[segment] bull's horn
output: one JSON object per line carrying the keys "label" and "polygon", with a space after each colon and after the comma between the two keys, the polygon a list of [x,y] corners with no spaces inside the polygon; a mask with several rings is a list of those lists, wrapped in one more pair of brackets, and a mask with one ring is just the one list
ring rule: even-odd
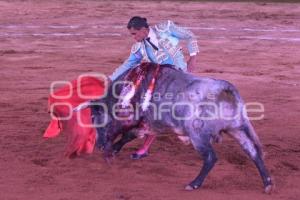
{"label": "bull's horn", "polygon": [[79,111],[87,108],[90,107],[91,103],[92,102],[89,101],[82,103],[73,109],[74,112],[78,112]]}

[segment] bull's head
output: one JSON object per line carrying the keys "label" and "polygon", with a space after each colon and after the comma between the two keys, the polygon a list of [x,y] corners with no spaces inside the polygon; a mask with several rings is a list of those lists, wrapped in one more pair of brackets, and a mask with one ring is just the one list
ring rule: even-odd
{"label": "bull's head", "polygon": [[102,104],[94,103],[91,106],[91,113],[92,121],[96,129],[96,134],[97,132],[96,139],[96,146],[101,149],[103,149],[106,145],[108,141],[108,125],[109,121],[111,121],[106,108]]}
{"label": "bull's head", "polygon": [[96,146],[101,149],[105,147],[108,140],[107,136],[108,136],[107,132],[108,126],[108,124],[111,120],[109,116],[107,107],[105,103],[101,101],[97,100],[92,100],[94,101],[88,101],[81,104],[72,110],[75,112],[77,112],[84,109],[89,108],[91,109],[91,116],[93,125],[96,129]]}

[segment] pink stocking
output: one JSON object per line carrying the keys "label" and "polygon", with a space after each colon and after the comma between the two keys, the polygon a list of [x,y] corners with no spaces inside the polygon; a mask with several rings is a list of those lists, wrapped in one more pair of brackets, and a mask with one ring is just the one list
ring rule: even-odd
{"label": "pink stocking", "polygon": [[137,152],[137,154],[141,155],[142,154],[147,153],[151,145],[155,139],[156,137],[156,135],[147,135],[143,145]]}

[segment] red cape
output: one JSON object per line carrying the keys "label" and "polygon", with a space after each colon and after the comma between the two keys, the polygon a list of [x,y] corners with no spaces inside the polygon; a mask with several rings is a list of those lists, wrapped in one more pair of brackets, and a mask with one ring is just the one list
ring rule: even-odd
{"label": "red cape", "polygon": [[[65,154],[68,157],[80,155],[82,153],[92,153],[94,148],[96,136],[96,132],[95,128],[83,126],[78,122],[78,116],[80,116],[80,120],[85,124],[91,125],[91,111],[89,108],[79,111],[79,113],[73,113],[72,109],[84,102],[93,99],[97,99],[101,97],[104,93],[105,87],[104,82],[94,77],[90,77],[86,76],[86,77],[72,81],[70,85],[67,85],[50,94],[48,101],[48,108],[51,114],[52,118],[48,127],[45,132],[43,136],[45,138],[52,138],[58,136],[62,131],[66,134],[68,139]],[[69,116],[69,119],[62,119],[62,117],[66,117]]]}

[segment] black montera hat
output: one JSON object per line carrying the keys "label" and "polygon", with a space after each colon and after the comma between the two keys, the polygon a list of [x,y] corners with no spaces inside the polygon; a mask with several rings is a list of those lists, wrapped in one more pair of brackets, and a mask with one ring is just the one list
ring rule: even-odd
{"label": "black montera hat", "polygon": [[128,30],[129,29],[133,28],[139,30],[143,27],[148,28],[149,26],[147,22],[147,19],[145,18],[143,18],[139,16],[136,16],[132,17],[129,21],[127,25]]}

